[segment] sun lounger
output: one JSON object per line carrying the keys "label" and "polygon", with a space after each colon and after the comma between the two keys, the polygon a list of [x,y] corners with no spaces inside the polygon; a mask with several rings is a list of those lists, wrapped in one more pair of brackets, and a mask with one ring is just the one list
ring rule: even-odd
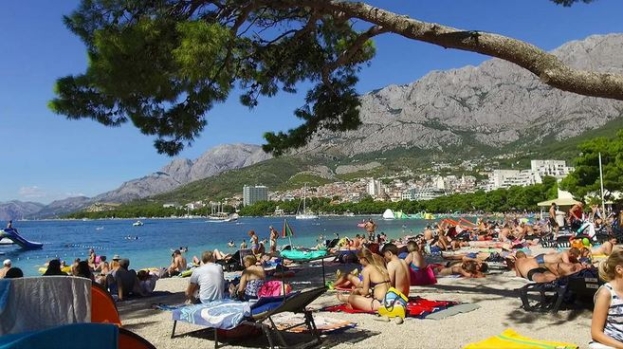
{"label": "sun lounger", "polygon": [[[599,279],[595,270],[587,269],[574,274],[546,283],[530,283],[518,289],[523,308],[527,311],[536,312],[557,312],[564,303],[569,306],[578,304],[583,305],[592,305],[594,294],[603,282]],[[530,296],[535,294],[539,297],[535,304],[530,302]]]}
{"label": "sun lounger", "polygon": [[268,340],[270,348],[275,348],[273,335],[277,337],[281,347],[288,347],[281,333],[284,329],[279,330],[272,319],[273,315],[286,312],[300,313],[304,315],[304,322],[294,326],[306,325],[312,338],[304,345],[315,345],[320,343],[320,337],[315,325],[312,313],[305,308],[326,291],[326,287],[321,287],[298,292],[294,292],[282,297],[271,297],[261,298],[256,302],[252,304],[248,302],[240,302],[229,300],[218,301],[213,303],[188,306],[173,310],[173,327],[171,338],[176,337],[175,331],[178,320],[214,329],[215,349],[219,348],[218,330],[230,330],[242,325],[249,325],[262,330]]}

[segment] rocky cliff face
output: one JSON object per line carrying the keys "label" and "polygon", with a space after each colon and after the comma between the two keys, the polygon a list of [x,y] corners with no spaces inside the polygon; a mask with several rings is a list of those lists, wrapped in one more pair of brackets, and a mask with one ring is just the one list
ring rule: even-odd
{"label": "rocky cliff face", "polygon": [[[470,66],[455,70],[432,72],[414,83],[401,86],[392,85],[363,95],[361,109],[362,126],[359,130],[342,133],[320,132],[303,152],[331,152],[349,156],[396,148],[442,149],[449,146],[464,146],[467,137],[484,145],[498,148],[514,142],[540,142],[547,139],[564,139],[601,126],[608,121],[623,116],[623,102],[582,96],[553,89],[542,83],[531,73],[510,63],[497,59],[491,59],[476,67]],[[567,43],[552,52],[574,68],[622,73],[623,35],[613,34],[601,36],[591,36],[585,40]]]}

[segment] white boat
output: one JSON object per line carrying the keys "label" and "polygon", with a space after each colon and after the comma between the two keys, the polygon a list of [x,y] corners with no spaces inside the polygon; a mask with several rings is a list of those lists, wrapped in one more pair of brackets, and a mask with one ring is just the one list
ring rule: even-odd
{"label": "white boat", "polygon": [[306,208],[307,185],[305,184],[303,197],[302,204],[302,210],[301,210],[296,214],[295,218],[299,220],[309,220],[316,219],[320,218],[318,216],[314,214]]}
{"label": "white boat", "polygon": [[134,222],[133,225],[133,226],[137,227],[138,226],[143,226],[144,224],[143,222],[139,220],[139,221]]}

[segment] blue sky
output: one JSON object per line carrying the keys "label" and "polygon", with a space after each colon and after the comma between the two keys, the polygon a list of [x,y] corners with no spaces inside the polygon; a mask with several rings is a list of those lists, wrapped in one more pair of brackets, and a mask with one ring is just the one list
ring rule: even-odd
{"label": "blue sky", "polygon": [[[0,156],[3,166],[0,182],[0,202],[12,200],[47,202],[77,195],[93,196],[115,188],[125,181],[143,176],[158,170],[173,159],[158,155],[152,145],[154,139],[142,135],[130,125],[110,129],[90,120],[70,121],[49,111],[46,104],[53,96],[54,81],[59,77],[83,72],[86,66],[86,56],[83,44],[63,26],[61,17],[76,8],[78,1],[23,0],[0,2]],[[599,0],[590,5],[580,4],[567,8],[555,5],[547,0],[504,1],[496,0],[462,1],[450,0],[375,0],[371,3],[414,18],[462,28],[494,32],[525,40],[547,50],[553,49],[568,41],[585,39],[588,35],[623,32],[623,3],[619,0]],[[228,102],[215,108],[208,116],[208,126],[200,138],[179,156],[194,159],[213,146],[229,143],[263,143],[262,134],[267,131],[286,130],[300,124],[291,112],[302,103],[302,96],[279,95],[272,99],[263,99],[253,112],[237,104],[237,96],[233,96]],[[370,67],[363,71],[358,89],[362,93],[391,84],[405,84],[416,80],[429,72],[479,64],[489,58],[477,54],[444,49],[427,44],[408,40],[395,35],[385,35],[376,40],[378,52]]]}

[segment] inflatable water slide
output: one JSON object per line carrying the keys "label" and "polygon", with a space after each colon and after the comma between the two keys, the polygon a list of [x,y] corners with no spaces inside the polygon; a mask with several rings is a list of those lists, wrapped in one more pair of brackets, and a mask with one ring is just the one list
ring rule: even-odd
{"label": "inflatable water slide", "polygon": [[23,249],[28,250],[39,249],[43,247],[43,243],[30,241],[26,239],[19,234],[16,229],[12,228],[8,228],[0,231],[0,238],[6,238],[11,240]]}

